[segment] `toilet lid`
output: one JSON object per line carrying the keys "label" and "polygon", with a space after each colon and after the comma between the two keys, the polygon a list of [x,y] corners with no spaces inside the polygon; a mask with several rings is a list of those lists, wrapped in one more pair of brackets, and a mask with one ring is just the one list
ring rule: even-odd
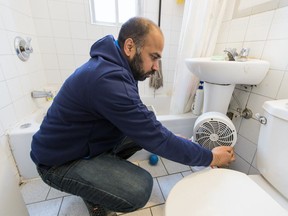
{"label": "toilet lid", "polygon": [[170,192],[165,205],[165,216],[232,216],[264,215],[281,216],[288,215],[287,211],[283,208],[274,200],[259,186],[245,174],[235,171],[227,169],[206,169],[187,176],[177,183]]}

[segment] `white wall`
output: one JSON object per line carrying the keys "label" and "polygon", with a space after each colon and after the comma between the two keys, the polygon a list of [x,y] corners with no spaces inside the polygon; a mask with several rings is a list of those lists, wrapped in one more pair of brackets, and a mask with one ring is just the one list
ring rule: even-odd
{"label": "white wall", "polygon": [[[263,113],[262,105],[264,101],[271,100],[288,98],[288,55],[286,54],[288,49],[288,1],[272,1],[267,4],[244,11],[241,13],[236,13],[233,9],[235,1],[231,1],[221,28],[216,47],[215,54],[223,53],[224,47],[235,47],[238,51],[243,47],[250,47],[250,57],[266,60],[270,62],[270,69],[264,80],[258,86],[244,86],[238,85],[234,92],[244,108],[246,106],[255,113]],[[246,173],[253,174],[258,173],[256,166],[256,160],[255,155],[257,148],[258,137],[260,126],[254,115],[252,119],[247,119],[237,118],[233,120],[236,126],[239,136],[235,148],[236,152],[238,156],[236,162],[230,167]],[[232,99],[229,110],[234,111],[238,107],[236,101]],[[235,5],[237,6],[237,0]]]}
{"label": "white wall", "polygon": [[[7,137],[5,135],[6,130],[8,129],[18,121],[35,110],[37,106],[30,97],[30,93],[32,89],[36,89],[42,87],[46,84],[46,80],[42,64],[41,56],[39,51],[33,20],[31,16],[30,4],[28,0],[24,1],[8,0],[1,0],[0,3],[0,81],[0,93],[1,97],[0,104],[0,141],[1,149],[6,149],[9,158],[13,160],[7,149],[9,149]],[[19,60],[14,51],[14,40],[15,36],[31,37],[34,50],[33,57],[29,61],[25,63]]]}

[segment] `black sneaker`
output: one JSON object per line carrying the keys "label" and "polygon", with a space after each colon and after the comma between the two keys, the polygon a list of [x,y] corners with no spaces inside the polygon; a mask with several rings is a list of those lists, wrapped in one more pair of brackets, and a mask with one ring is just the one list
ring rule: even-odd
{"label": "black sneaker", "polygon": [[94,205],[89,202],[85,201],[84,202],[86,205],[88,209],[90,216],[117,216],[116,212],[114,212],[110,211],[99,205]]}

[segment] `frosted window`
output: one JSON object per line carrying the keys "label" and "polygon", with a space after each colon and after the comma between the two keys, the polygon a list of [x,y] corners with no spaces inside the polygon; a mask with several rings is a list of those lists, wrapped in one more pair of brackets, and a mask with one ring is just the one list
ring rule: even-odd
{"label": "frosted window", "polygon": [[139,0],[90,0],[90,2],[91,22],[94,24],[101,24],[116,25],[120,25],[126,21],[130,18],[138,15],[139,7]]}

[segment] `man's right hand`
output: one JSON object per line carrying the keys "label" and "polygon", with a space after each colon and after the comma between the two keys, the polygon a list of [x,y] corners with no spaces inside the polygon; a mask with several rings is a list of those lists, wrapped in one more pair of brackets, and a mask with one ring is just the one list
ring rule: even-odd
{"label": "man's right hand", "polygon": [[234,152],[233,147],[229,146],[220,146],[212,149],[213,157],[213,159],[210,165],[211,166],[223,167],[226,166],[230,165],[231,162],[235,161],[235,156]]}

